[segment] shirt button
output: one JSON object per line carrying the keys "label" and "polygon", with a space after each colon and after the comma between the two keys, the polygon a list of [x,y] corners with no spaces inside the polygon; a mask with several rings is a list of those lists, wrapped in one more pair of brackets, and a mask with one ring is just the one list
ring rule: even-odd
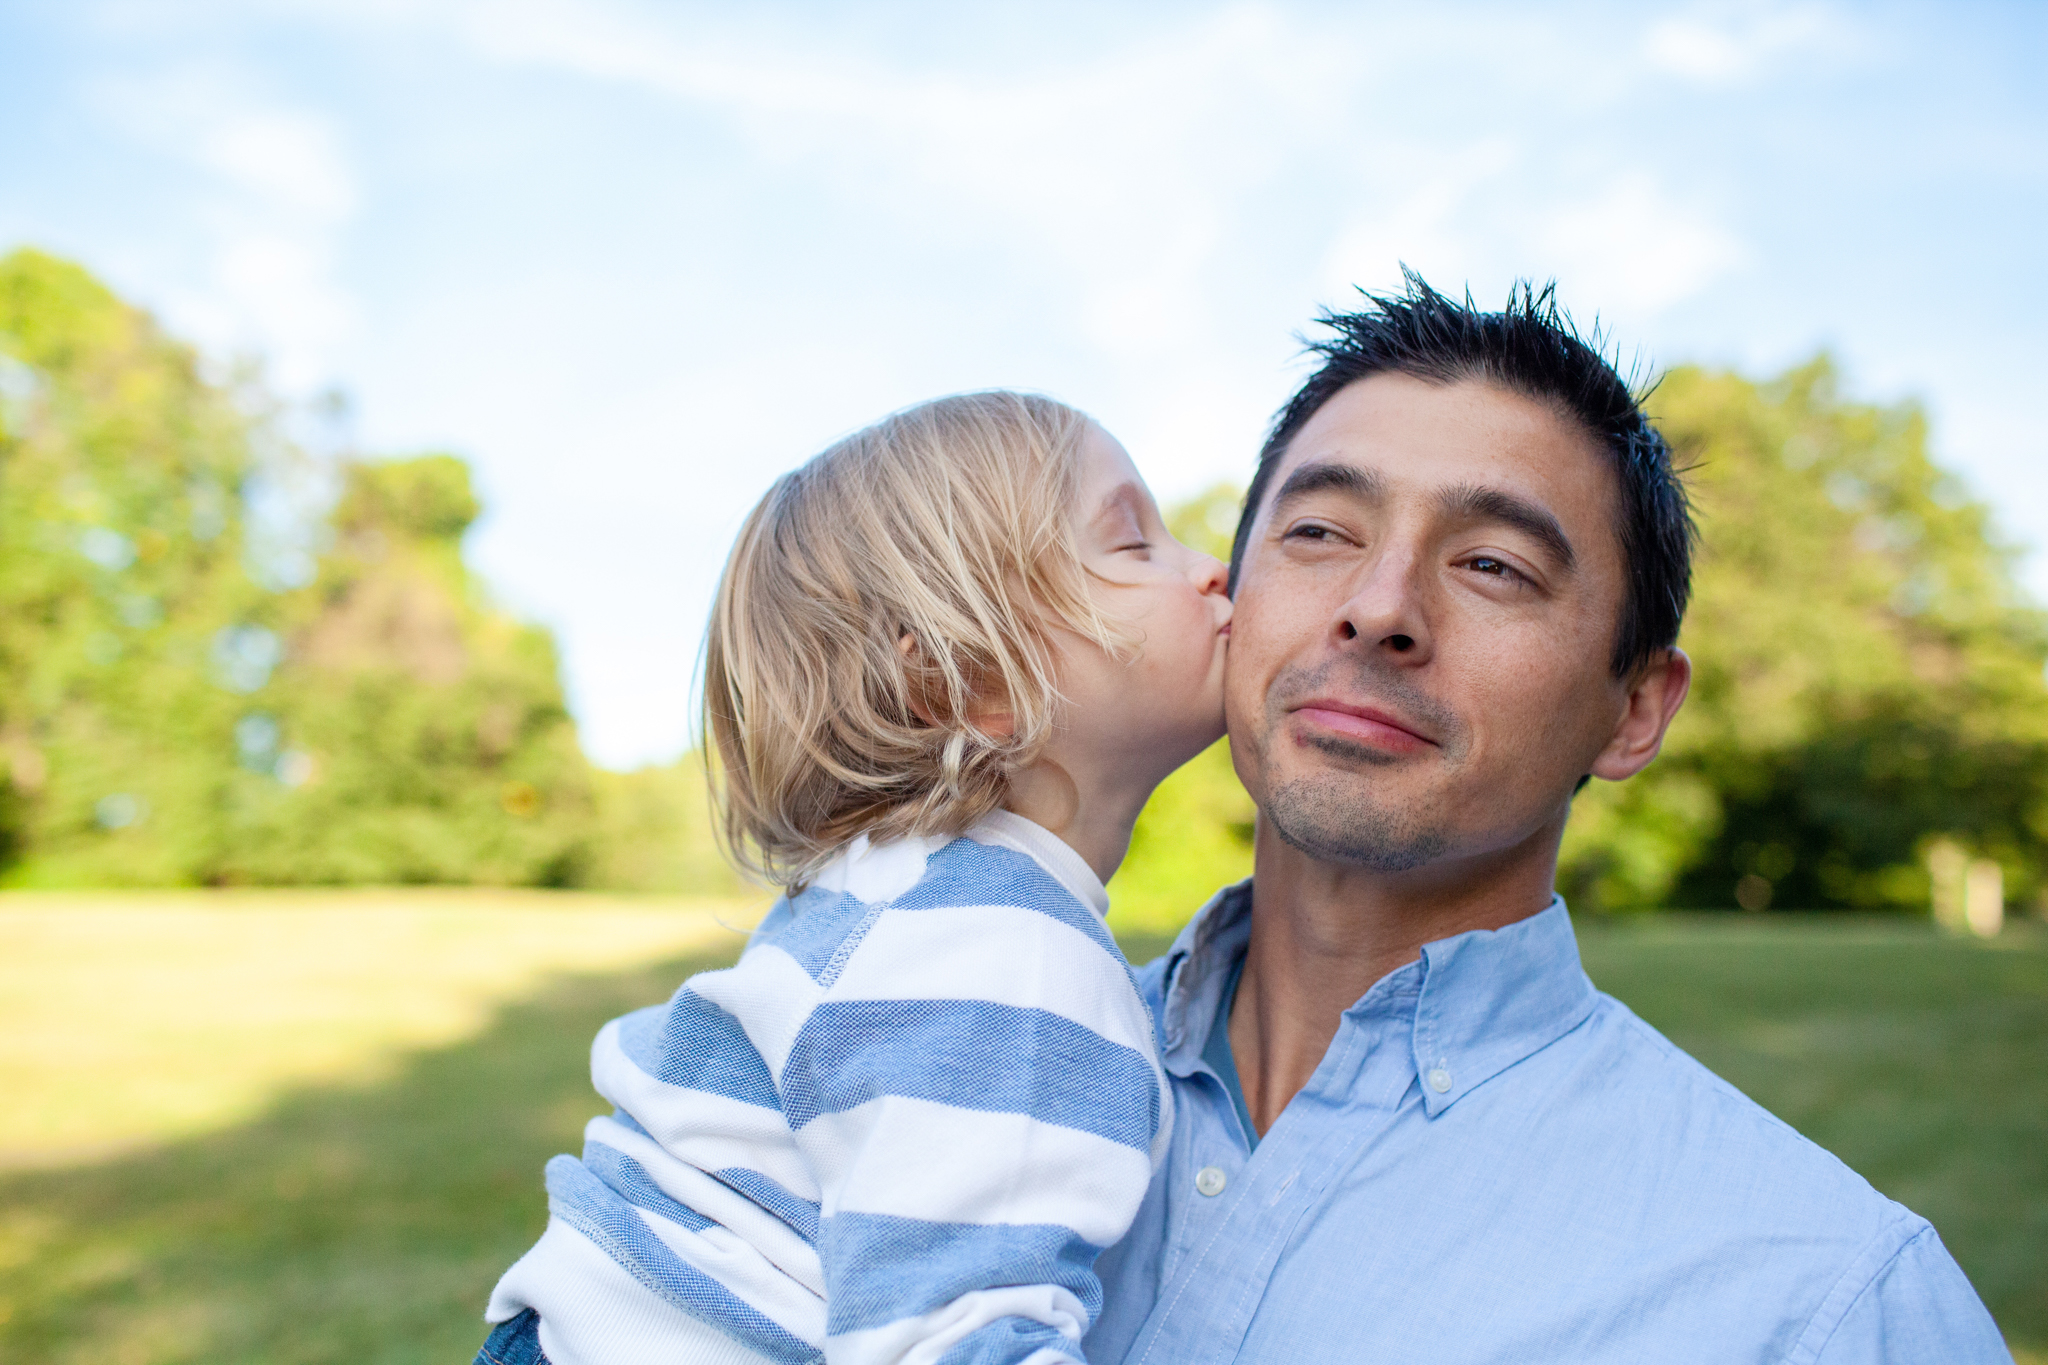
{"label": "shirt button", "polygon": [[1221,1193],[1227,1185],[1227,1177],[1224,1171],[1214,1165],[1200,1169],[1195,1178],[1196,1189],[1203,1195],[1212,1197]]}
{"label": "shirt button", "polygon": [[1431,1069],[1427,1074],[1426,1079],[1431,1089],[1437,1093],[1442,1094],[1448,1092],[1453,1084],[1452,1077],[1448,1070],[1441,1067]]}

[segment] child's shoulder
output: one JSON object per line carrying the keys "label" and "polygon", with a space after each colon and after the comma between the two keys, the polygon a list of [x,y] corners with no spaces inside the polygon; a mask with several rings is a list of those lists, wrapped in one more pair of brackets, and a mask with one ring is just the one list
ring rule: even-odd
{"label": "child's shoulder", "polygon": [[1089,889],[1033,853],[997,836],[1001,831],[980,825],[928,854],[921,878],[892,899],[892,904],[907,911],[952,908],[985,908],[1027,912],[1047,916],[1106,939],[1102,924],[1107,898],[1097,901]]}
{"label": "child's shoulder", "polygon": [[752,934],[748,950],[770,945],[805,962],[821,953],[828,957],[840,942],[858,933],[864,923],[914,889],[925,879],[929,858],[949,841],[942,838],[907,838],[876,845],[862,835],[840,850],[804,887],[779,899]]}
{"label": "child's shoulder", "polygon": [[[749,951],[769,947],[796,960],[819,985],[829,985],[855,952],[891,944],[926,954],[943,945],[949,958],[964,953],[996,959],[1028,948],[1030,956],[1106,955],[1120,972],[1128,969],[1101,916],[1106,903],[1100,884],[1065,844],[1057,845],[1081,870],[1078,876],[1029,842],[1032,832],[1049,841],[1051,837],[1015,817],[983,821],[958,837],[907,838],[876,844],[857,838],[799,892],[779,902],[755,932]],[[1027,825],[1020,839],[1014,825]]]}
{"label": "child's shoulder", "polygon": [[1040,913],[1064,922],[1114,951],[1115,947],[1103,921],[1108,909],[1108,893],[1097,875],[1077,851],[1042,827],[1008,811],[996,810],[929,858],[926,876],[906,899],[910,903],[1001,906]]}

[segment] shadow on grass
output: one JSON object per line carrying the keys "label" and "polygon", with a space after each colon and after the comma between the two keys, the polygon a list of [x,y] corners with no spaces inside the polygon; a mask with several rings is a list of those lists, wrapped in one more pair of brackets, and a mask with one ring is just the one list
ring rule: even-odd
{"label": "shadow on grass", "polygon": [[0,1173],[0,1360],[62,1365],[254,1364],[467,1365],[484,1337],[481,1310],[494,1280],[538,1235],[547,1220],[541,1166],[552,1153],[580,1150],[582,1124],[603,1106],[589,1087],[587,1050],[598,1026],[622,1012],[665,999],[686,975],[729,963],[730,955],[686,959],[612,975],[559,979],[531,1000],[506,1008],[481,1038],[407,1059],[397,1075],[374,1085],[309,1089],[287,1096],[255,1123],[117,1161],[64,1171]]}
{"label": "shadow on grass", "polygon": [[[549,1154],[579,1149],[582,1123],[602,1106],[587,1083],[588,1043],[603,1020],[667,997],[685,976],[730,960],[708,955],[611,975],[564,979],[500,1014],[486,1034],[453,1048],[413,1055],[393,1077],[373,1085],[308,1089],[287,1097],[255,1123],[142,1155],[66,1171],[0,1174],[0,1360],[55,1365],[254,1365],[467,1363],[482,1338],[481,1307],[493,1281],[545,1225],[540,1169]],[[1747,928],[1722,920],[1585,933],[1585,961],[1595,980],[1721,1074],[1936,1224],[2018,1348],[2048,1348],[2048,983],[2048,937],[2037,934],[1990,947],[1882,925],[1865,931],[1818,924]],[[1170,940],[1129,937],[1124,946],[1139,964],[1163,951]]]}

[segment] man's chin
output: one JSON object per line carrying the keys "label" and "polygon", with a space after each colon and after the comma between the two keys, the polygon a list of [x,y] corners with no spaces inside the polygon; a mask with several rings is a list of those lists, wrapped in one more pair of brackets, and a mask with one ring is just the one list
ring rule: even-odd
{"label": "man's chin", "polygon": [[1261,816],[1285,844],[1315,861],[1389,873],[1409,871],[1440,859],[1450,845],[1445,831],[1435,822],[1419,819],[1412,813],[1361,797],[1354,780],[1341,783],[1305,778],[1275,787],[1261,807]]}

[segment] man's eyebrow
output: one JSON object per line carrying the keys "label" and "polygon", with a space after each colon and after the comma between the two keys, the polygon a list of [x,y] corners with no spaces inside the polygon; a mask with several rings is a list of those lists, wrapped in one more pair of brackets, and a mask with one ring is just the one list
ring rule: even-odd
{"label": "man's eyebrow", "polygon": [[1379,501],[1385,486],[1377,472],[1347,464],[1311,461],[1293,470],[1273,496],[1272,505],[1276,509],[1290,502],[1321,492],[1336,492],[1371,501]]}
{"label": "man's eyebrow", "polygon": [[1518,530],[1540,543],[1560,570],[1571,571],[1576,567],[1575,550],[1555,516],[1541,506],[1503,490],[1462,483],[1445,489],[1438,496],[1440,508],[1446,515],[1463,520],[1496,522]]}

